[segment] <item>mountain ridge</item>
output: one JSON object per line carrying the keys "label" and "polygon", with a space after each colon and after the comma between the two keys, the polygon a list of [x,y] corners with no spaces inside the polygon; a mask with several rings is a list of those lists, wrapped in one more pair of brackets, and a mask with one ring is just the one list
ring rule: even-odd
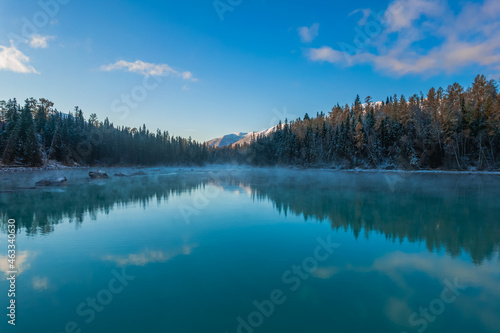
{"label": "mountain ridge", "polygon": [[237,132],[229,134],[216,138],[206,141],[209,147],[223,148],[224,147],[230,147],[238,145],[242,145],[251,143],[253,139],[255,139],[261,136],[268,136],[272,133],[276,131],[278,127],[278,124],[272,127],[261,131],[243,132]]}

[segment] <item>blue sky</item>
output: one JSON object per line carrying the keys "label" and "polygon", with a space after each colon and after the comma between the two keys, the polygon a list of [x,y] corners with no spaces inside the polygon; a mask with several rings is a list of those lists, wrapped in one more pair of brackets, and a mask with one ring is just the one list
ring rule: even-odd
{"label": "blue sky", "polygon": [[68,112],[78,105],[86,116],[95,112],[101,120],[107,117],[116,125],[137,127],[145,123],[148,128],[167,130],[171,133],[203,141],[237,131],[263,130],[282,120],[329,110],[337,103],[352,103],[357,93],[363,98],[369,95],[375,100],[384,100],[389,95],[425,92],[432,86],[446,86],[456,81],[467,87],[479,72],[495,79],[500,78],[500,0],[470,1],[421,0],[332,2],[322,1],[219,0],[165,1],[24,0],[20,1],[0,0],[0,100],[16,97],[20,101],[30,97],[51,99],[60,111]]}

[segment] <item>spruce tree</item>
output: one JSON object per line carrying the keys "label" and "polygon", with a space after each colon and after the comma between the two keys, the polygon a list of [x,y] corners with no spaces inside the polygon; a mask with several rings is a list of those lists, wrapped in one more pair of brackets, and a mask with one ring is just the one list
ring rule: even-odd
{"label": "spruce tree", "polygon": [[36,133],[33,119],[32,114],[32,110],[30,106],[29,101],[27,100],[23,109],[22,109],[19,121],[18,143],[19,145],[17,154],[21,161],[25,164],[31,166],[42,166],[42,156],[39,142],[38,137]]}

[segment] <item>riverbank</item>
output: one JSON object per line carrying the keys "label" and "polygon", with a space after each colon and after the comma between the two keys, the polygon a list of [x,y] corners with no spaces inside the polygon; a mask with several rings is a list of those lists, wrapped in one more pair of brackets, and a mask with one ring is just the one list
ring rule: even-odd
{"label": "riverbank", "polygon": [[56,163],[50,163],[41,167],[17,167],[0,165],[0,174],[31,173],[36,173],[45,171],[96,170],[125,170],[129,169],[140,170],[145,170],[172,169],[188,171],[239,170],[238,171],[255,169],[268,170],[277,170],[281,169],[286,170],[307,171],[361,173],[374,173],[397,174],[402,174],[406,175],[413,174],[445,174],[496,175],[500,175],[500,170],[454,170],[432,169],[418,169],[411,170],[379,168],[357,168],[345,169],[337,167],[328,167],[324,166],[312,167],[282,166],[252,166],[241,164],[210,164],[203,166],[190,166],[186,165],[168,166],[87,166],[76,165],[72,166]]}

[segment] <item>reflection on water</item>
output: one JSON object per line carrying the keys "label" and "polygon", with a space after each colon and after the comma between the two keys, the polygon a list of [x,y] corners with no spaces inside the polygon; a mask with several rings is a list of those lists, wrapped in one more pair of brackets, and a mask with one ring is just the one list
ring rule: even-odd
{"label": "reflection on water", "polygon": [[175,174],[146,177],[115,178],[107,181],[96,181],[84,179],[86,172],[82,172],[69,185],[60,187],[22,188],[10,186],[6,180],[2,185],[8,190],[0,194],[0,211],[4,213],[3,220],[7,216],[15,216],[19,226],[26,229],[27,234],[46,233],[53,231],[53,226],[67,219],[71,222],[81,223],[86,214],[95,219],[97,214],[109,214],[113,207],[121,206],[126,207],[130,204],[139,204],[145,208],[154,200],[159,201],[167,201],[170,196],[182,193],[189,193],[204,185],[201,181],[188,178],[178,178]]}
{"label": "reflection on water", "polygon": [[[116,207],[126,207],[131,204],[139,205],[145,209],[152,204],[168,201],[171,196],[190,194],[211,184],[223,189],[236,186],[250,194],[256,200],[271,201],[276,209],[285,215],[291,213],[304,216],[305,220],[312,219],[330,223],[333,229],[350,230],[357,239],[362,231],[367,238],[371,231],[382,233],[390,240],[417,242],[424,241],[430,252],[443,248],[453,257],[464,251],[469,254],[475,263],[480,263],[486,258],[490,258],[500,250],[500,225],[497,220],[500,215],[498,176],[486,176],[415,174],[401,178],[397,187],[388,186],[387,175],[320,172],[288,172],[283,175],[277,170],[266,170],[247,172],[206,171],[180,172],[150,170],[149,176],[124,178],[117,177],[108,181],[85,181],[84,172],[66,187],[26,189],[0,193],[0,211],[4,222],[8,216],[15,216],[18,223],[28,234],[47,233],[53,231],[53,226],[66,220],[79,224],[87,213],[94,220],[98,214],[108,214]],[[10,184],[4,179],[3,186],[8,189]]]}
{"label": "reflection on water", "polygon": [[[31,174],[23,178],[18,175],[1,175],[0,202],[1,247],[5,248],[7,218],[15,218],[18,226],[18,326],[19,332],[64,332],[68,323],[74,323],[83,332],[366,332],[498,332],[500,328],[500,201],[500,180],[495,176],[408,174],[394,182],[385,174],[317,171],[249,170],[208,170],[146,169],[147,175],[106,180],[90,181],[83,170],[52,172],[48,176],[67,176],[68,184],[62,187],[30,188],[46,174]],[[341,246],[329,257],[311,269],[300,271],[297,266],[314,258],[319,239],[330,238]],[[262,324],[250,326],[257,304],[266,304],[272,290],[283,291],[284,303],[275,306],[272,315],[262,317]],[[6,253],[0,253],[0,269],[3,275],[8,271]],[[86,303],[96,298],[98,309]],[[7,290],[7,282],[1,280],[0,290]],[[1,321],[0,332],[11,328]],[[300,288],[290,288],[299,281]]]}

